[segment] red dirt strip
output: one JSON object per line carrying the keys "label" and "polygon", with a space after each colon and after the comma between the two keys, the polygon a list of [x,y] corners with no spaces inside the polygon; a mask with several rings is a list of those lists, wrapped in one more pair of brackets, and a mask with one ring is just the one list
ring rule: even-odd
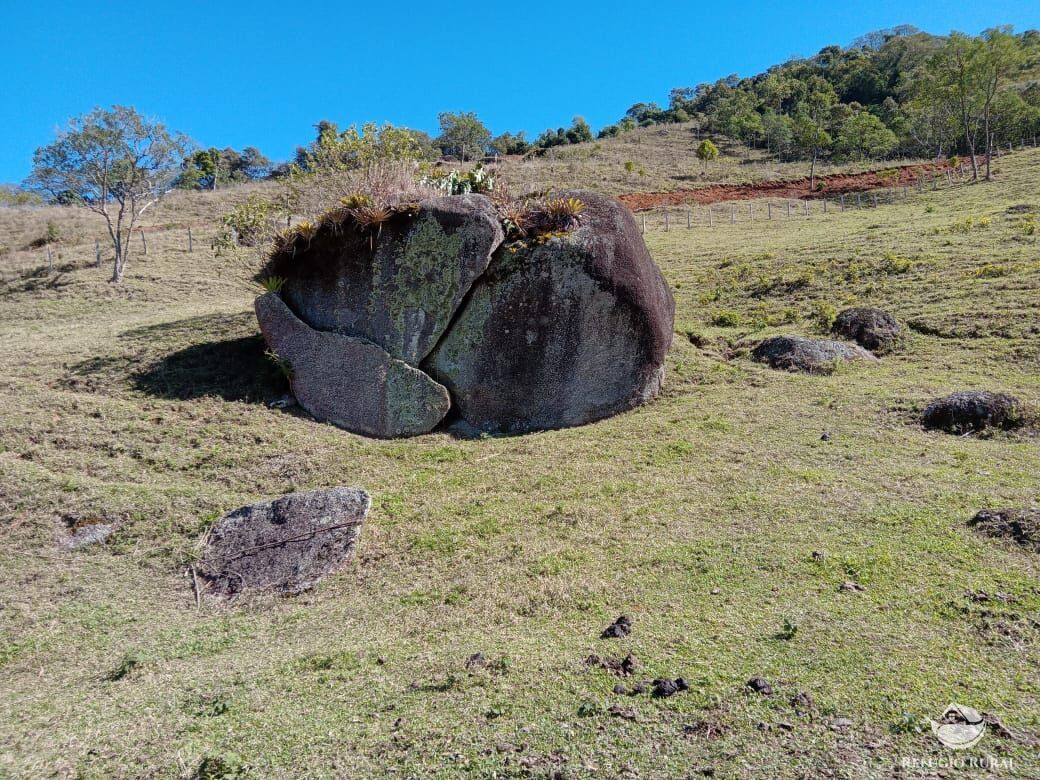
{"label": "red dirt strip", "polygon": [[702,188],[650,193],[627,193],[618,197],[633,212],[665,206],[677,206],[690,203],[705,205],[719,202],[763,198],[786,198],[817,199],[887,187],[905,186],[916,182],[919,178],[944,174],[948,170],[956,170],[947,161],[886,168],[857,174],[839,174],[816,177],[816,190],[810,190],[810,178],[743,185],[713,185]]}

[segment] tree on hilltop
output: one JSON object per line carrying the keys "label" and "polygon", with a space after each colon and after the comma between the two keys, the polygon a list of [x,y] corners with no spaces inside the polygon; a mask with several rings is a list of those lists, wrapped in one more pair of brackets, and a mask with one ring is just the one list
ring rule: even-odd
{"label": "tree on hilltop", "polygon": [[441,130],[437,143],[443,154],[451,154],[464,161],[481,158],[486,154],[492,139],[492,134],[474,112],[442,112],[438,117]]}
{"label": "tree on hilltop", "polygon": [[97,108],[87,114],[71,119],[67,130],[59,132],[57,140],[48,146],[38,148],[33,157],[33,170],[27,182],[30,187],[90,209],[104,217],[115,254],[111,282],[121,282],[131,253],[131,236],[137,220],[173,187],[181,171],[181,162],[194,148],[193,142],[183,134],[169,132],[163,124],[143,117],[132,107],[115,106],[110,110]]}

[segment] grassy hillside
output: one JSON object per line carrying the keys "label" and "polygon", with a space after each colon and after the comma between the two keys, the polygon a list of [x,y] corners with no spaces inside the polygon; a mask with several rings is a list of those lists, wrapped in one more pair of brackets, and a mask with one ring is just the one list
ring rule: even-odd
{"label": "grassy hillside", "polygon": [[[505,182],[516,192],[549,188],[587,188],[609,193],[675,191],[713,184],[740,184],[801,178],[809,175],[808,161],[779,162],[761,150],[748,151],[744,145],[722,136],[710,135],[723,154],[706,166],[694,156],[696,147],[705,136],[699,135],[696,122],[639,128],[615,137],[550,149],[542,157],[508,158],[497,166]],[[865,171],[879,166],[875,161],[836,163],[828,161],[817,165],[817,175]],[[634,170],[629,173],[624,166],[627,161],[633,162]]]}
{"label": "grassy hillside", "polygon": [[[54,221],[65,240],[55,276],[15,274],[41,252],[11,252],[0,297],[0,525],[0,776],[181,777],[238,766],[254,776],[573,777],[889,777],[900,757],[949,758],[924,728],[953,700],[995,715],[1015,737],[986,736],[979,750],[1015,761],[1017,776],[1040,776],[1035,744],[1040,735],[1040,562],[1036,555],[974,534],[964,524],[979,507],[1037,504],[1040,442],[1034,432],[960,437],[922,431],[914,417],[930,397],[977,386],[1040,401],[1040,247],[1015,205],[1038,203],[1040,151],[1001,159],[996,182],[916,194],[896,205],[795,219],[647,233],[648,245],[676,294],[677,322],[664,396],[644,408],[586,427],[511,438],[462,441],[440,434],[403,441],[372,441],[264,405],[286,389],[263,355],[244,272],[205,249],[216,215],[243,192],[179,195],[151,216],[148,255],[132,261],[124,287],[107,285],[108,269],[90,269],[98,224],[66,209],[0,211],[0,245],[20,247]],[[222,607],[196,605],[187,569],[200,535],[221,513],[264,496],[337,484],[364,486],[375,498],[355,564],[303,597]],[[875,365],[815,378],[771,371],[746,359],[745,345],[771,332],[811,332],[819,304],[884,305],[914,327],[904,348]],[[69,552],[56,546],[68,526],[94,517],[119,523],[107,545]],[[685,676],[693,688],[669,699],[616,695],[611,689],[660,675]],[[637,657],[638,674],[621,680],[587,657]],[[621,612],[635,623],[627,639],[599,640],[600,631]],[[743,688],[749,677],[764,676],[777,691],[769,698]],[[802,691],[815,703],[808,711],[789,704]],[[489,665],[467,670],[467,657],[479,651]],[[185,251],[188,224],[196,236],[196,253]]]}

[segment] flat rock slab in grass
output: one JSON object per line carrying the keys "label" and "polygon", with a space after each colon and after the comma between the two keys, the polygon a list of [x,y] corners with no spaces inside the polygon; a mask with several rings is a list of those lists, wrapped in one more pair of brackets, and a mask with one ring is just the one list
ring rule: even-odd
{"label": "flat rock slab in grass", "polygon": [[421,371],[391,356],[381,348],[369,342],[336,333],[315,330],[297,317],[276,293],[268,293],[256,299],[255,308],[261,330],[270,349],[289,368],[293,393],[300,405],[317,418],[356,433],[383,438],[415,435],[431,431],[446,414],[450,406],[447,390]]}
{"label": "flat rock slab in grass", "polygon": [[866,349],[879,354],[890,351],[898,342],[902,335],[902,328],[894,316],[881,309],[862,307],[856,307],[843,310],[837,315],[832,330],[835,334],[854,341]]}
{"label": "flat rock slab in grass", "polygon": [[357,337],[379,345],[393,357],[415,366],[428,354],[443,333],[474,280],[487,269],[492,253],[503,241],[503,231],[491,201],[479,194],[428,199],[420,204],[417,215],[397,214],[378,228],[361,233],[348,221],[336,232],[321,229],[311,242],[274,256],[265,273],[286,278],[281,294],[292,310],[312,328]]}
{"label": "flat rock slab in grass", "polygon": [[1032,551],[1040,553],[1040,509],[1034,508],[1020,509],[981,510],[969,521],[969,525],[987,536],[1008,539]]}
{"label": "flat rock slab in grass", "polygon": [[873,354],[859,346],[851,345],[836,341],[823,339],[813,339],[797,336],[774,336],[761,341],[752,352],[752,357],[755,361],[767,364],[770,368],[814,374],[828,374],[833,372],[838,364],[849,361],[862,360],[875,363],[877,359]]}
{"label": "flat rock slab in grass", "polygon": [[978,431],[991,427],[1006,429],[1021,427],[1026,422],[1024,408],[1020,400],[1013,396],[982,391],[956,392],[948,396],[932,401],[926,408],[922,416],[922,424],[928,428],[937,429],[956,434],[961,434]]}
{"label": "flat rock slab in grass", "polygon": [[633,408],[658,394],[662,383],[664,357],[671,341],[675,305],[668,287],[648,251],[631,213],[615,199],[588,192],[563,193],[585,204],[576,230],[499,247],[485,273],[478,279],[445,336],[421,367],[448,388],[463,429],[492,433],[513,433],[581,425]]}
{"label": "flat rock slab in grass", "polygon": [[228,598],[242,593],[265,591],[286,594],[298,593],[309,589],[327,575],[341,569],[353,556],[370,504],[369,495],[362,489],[338,487],[320,490],[289,494],[274,500],[244,506],[223,517],[207,535],[198,570],[211,593]]}

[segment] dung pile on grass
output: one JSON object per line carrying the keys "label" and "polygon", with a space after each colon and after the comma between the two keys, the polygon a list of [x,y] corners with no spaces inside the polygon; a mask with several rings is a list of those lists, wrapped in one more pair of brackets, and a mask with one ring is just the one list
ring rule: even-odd
{"label": "dung pile on grass", "polygon": [[624,411],[652,398],[659,392],[674,319],[674,300],[630,213],[616,200],[588,192],[568,193],[530,210],[498,210],[488,197],[472,194],[432,198],[416,204],[381,207],[362,202],[328,211],[319,224],[303,224],[286,236],[262,274],[272,292],[258,299],[256,309],[264,337],[288,376],[300,404],[315,416],[357,433],[383,437],[409,436],[431,430],[447,416],[464,433],[514,433],[584,424]]}
{"label": "dung pile on grass", "polygon": [[1035,552],[1040,552],[1040,509],[1034,508],[1019,509],[981,510],[969,521],[969,525],[981,533],[991,537],[1009,539],[1022,546]]}

